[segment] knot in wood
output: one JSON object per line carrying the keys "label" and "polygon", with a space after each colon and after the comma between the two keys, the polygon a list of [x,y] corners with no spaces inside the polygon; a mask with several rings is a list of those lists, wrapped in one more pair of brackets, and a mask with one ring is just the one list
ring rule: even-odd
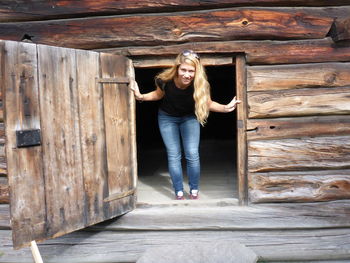
{"label": "knot in wood", "polygon": [[175,36],[181,36],[182,34],[182,30],[181,30],[177,28],[173,29],[172,31]]}
{"label": "knot in wood", "polygon": [[241,20],[243,21],[241,22],[243,26],[247,26],[249,23],[250,22],[246,19],[243,19],[245,20]]}

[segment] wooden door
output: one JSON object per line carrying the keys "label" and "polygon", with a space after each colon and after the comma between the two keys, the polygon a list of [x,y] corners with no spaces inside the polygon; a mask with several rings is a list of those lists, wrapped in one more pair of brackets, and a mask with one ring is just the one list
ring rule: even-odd
{"label": "wooden door", "polygon": [[130,61],[126,57],[87,51],[8,41],[1,41],[1,82],[3,94],[6,137],[6,151],[10,191],[11,218],[14,248],[18,248],[28,244],[32,240],[38,241],[62,235],[125,213],[133,209],[135,205],[136,172],[135,111],[134,99],[128,87],[129,77],[134,74]]}

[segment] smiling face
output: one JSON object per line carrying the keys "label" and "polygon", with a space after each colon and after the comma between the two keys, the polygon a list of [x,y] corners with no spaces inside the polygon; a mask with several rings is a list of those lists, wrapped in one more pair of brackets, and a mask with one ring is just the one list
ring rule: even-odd
{"label": "smiling face", "polygon": [[194,66],[185,62],[179,65],[177,74],[176,83],[179,88],[185,88],[189,86],[192,82],[194,79],[196,70]]}

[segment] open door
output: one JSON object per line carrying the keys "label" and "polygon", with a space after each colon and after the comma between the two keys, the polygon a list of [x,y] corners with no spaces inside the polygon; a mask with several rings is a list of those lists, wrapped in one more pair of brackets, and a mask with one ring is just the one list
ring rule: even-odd
{"label": "open door", "polygon": [[62,235],[128,212],[135,207],[136,172],[135,106],[132,92],[128,89],[129,77],[134,74],[131,63],[126,57],[87,51],[8,41],[1,41],[1,82],[3,95],[6,136],[6,153],[10,191],[11,218],[14,248],[18,248],[27,245],[33,240],[38,241]]}

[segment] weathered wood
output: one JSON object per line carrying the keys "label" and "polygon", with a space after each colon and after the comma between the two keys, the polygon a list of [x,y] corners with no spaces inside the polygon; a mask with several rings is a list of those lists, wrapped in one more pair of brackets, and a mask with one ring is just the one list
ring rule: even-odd
{"label": "weathered wood", "polygon": [[[138,160],[137,151],[136,128],[136,101],[133,92],[130,88],[130,82],[128,83],[129,95],[129,124],[128,124],[130,128],[130,142],[131,146],[130,150],[131,152],[130,156],[132,165],[132,169],[131,188],[136,190],[137,188],[138,176],[138,168],[137,164]],[[126,65],[126,75],[129,79],[129,81],[135,79],[135,72],[132,61],[128,58]],[[136,199],[135,202],[136,204]]]}
{"label": "weathered wood", "polygon": [[[134,67],[141,68],[160,68],[169,67],[173,65],[174,63],[174,59],[175,55],[174,56],[170,58],[148,57],[137,58],[137,57],[132,60]],[[227,65],[231,65],[233,64],[232,60],[234,55],[217,56],[203,55],[205,56],[201,56],[201,63],[205,66],[212,66]]]}
{"label": "weathered wood", "polygon": [[75,48],[91,49],[139,45],[150,45],[180,43],[191,41],[253,39],[297,39],[325,38],[333,21],[333,17],[327,17],[327,13],[320,13],[318,9],[292,8],[236,8],[231,9],[208,11],[197,11],[189,12],[142,15],[106,17],[96,17],[77,19],[47,21],[20,23],[0,23],[0,38],[8,40],[15,40],[19,41],[26,35],[30,36],[31,40],[36,43]]}
{"label": "weathered wood", "polygon": [[249,173],[249,195],[250,201],[254,203],[261,202],[306,202],[325,201],[345,199],[350,199],[350,170],[332,170],[328,171],[297,172],[273,173]]}
{"label": "weathered wood", "polygon": [[276,90],[300,88],[327,87],[335,87],[350,86],[350,63],[318,63],[316,64],[290,65],[266,66],[255,66],[247,68],[247,87],[248,91]]}
{"label": "weathered wood", "polygon": [[334,41],[339,41],[350,40],[350,19],[348,16],[347,18],[337,19],[335,21],[332,26],[330,34]]}
{"label": "weathered wood", "polygon": [[7,182],[7,178],[6,180],[2,180],[4,179],[0,177],[0,204],[8,204],[10,202],[9,193],[9,187]]}
{"label": "weathered wood", "polygon": [[[128,195],[122,199],[118,200],[112,200],[108,203],[110,216],[117,214],[123,214],[133,209],[135,205],[134,191],[130,192],[131,190],[135,190],[136,183],[134,180],[135,169],[134,165],[135,163],[132,158],[134,155],[133,150],[136,150],[131,144],[135,138],[131,138],[134,134],[133,125],[129,126],[134,119],[131,119],[134,108],[131,109],[129,103],[132,95],[126,83],[112,83],[106,82],[99,87],[103,90],[103,100],[104,118],[106,142],[106,162],[108,174],[108,194],[104,200],[108,200],[110,196],[122,194],[128,192]],[[125,77],[129,69],[128,60],[126,57],[100,53],[101,73],[101,78],[108,78]]]}
{"label": "weathered wood", "polygon": [[95,52],[76,50],[77,64],[77,82],[79,93],[78,99],[79,105],[79,117],[81,149],[82,153],[84,189],[85,191],[85,204],[84,213],[86,217],[86,222],[93,224],[97,222],[101,222],[105,216],[104,211],[109,207],[104,204],[103,200],[106,194],[105,190],[107,187],[107,171],[105,165],[106,156],[105,155],[105,130],[103,118],[103,107],[102,100],[103,92],[97,82],[96,78],[100,76],[99,54]]}
{"label": "weathered wood", "polygon": [[38,45],[39,69],[40,97],[43,154],[43,162],[45,174],[45,196],[47,208],[46,209],[47,217],[46,234],[43,238],[51,236],[58,236],[77,229],[85,224],[84,219],[78,211],[84,211],[85,198],[83,188],[82,155],[80,142],[79,113],[78,95],[76,71],[76,55],[74,50]]}
{"label": "weathered wood", "polygon": [[8,204],[10,201],[9,197],[9,193],[8,178],[5,176],[1,176],[0,174],[0,204]]}
{"label": "weathered wood", "polygon": [[44,196],[44,180],[42,162],[42,151],[41,147],[17,148],[16,136],[15,133],[17,130],[40,129],[40,120],[38,78],[37,57],[36,45],[23,43],[9,42],[1,42],[2,76],[2,87],[4,99],[6,134],[6,152],[9,184],[11,188],[11,219],[13,227],[13,238],[14,246],[17,247],[31,241],[41,237],[45,233],[46,221],[45,215],[46,211],[46,206],[45,201],[42,197]]}
{"label": "weathered wood", "polygon": [[86,0],[73,0],[67,1],[59,0],[54,2],[50,2],[43,0],[37,0],[29,2],[25,1],[16,2],[9,0],[3,0],[0,4],[0,22],[9,21],[41,20],[46,19],[61,18],[97,15],[120,14],[140,12],[157,12],[199,9],[232,7],[237,6],[326,6],[340,6],[349,4],[347,0],[333,0],[331,4],[326,0],[313,0],[309,1],[297,0],[256,0],[247,2],[246,0],[218,0],[206,1],[176,0],[171,2],[163,1],[154,2],[149,0],[145,1],[130,0],[118,1],[108,0],[93,2]]}
{"label": "weathered wood", "polygon": [[248,92],[249,118],[261,118],[282,117],[299,116],[322,115],[333,115],[350,114],[350,87],[333,87],[331,88],[313,88],[303,89],[281,90],[272,91]]}
{"label": "weathered wood", "polygon": [[11,229],[10,222],[10,209],[8,204],[0,204],[0,231],[3,230],[7,230]]}
{"label": "weathered wood", "polygon": [[350,136],[333,136],[331,137],[323,137],[292,139],[277,140],[251,141],[248,142],[248,171],[251,172],[288,171],[297,170],[313,170],[336,169],[350,169]]}
{"label": "weathered wood", "polygon": [[247,136],[246,132],[247,110],[247,103],[246,80],[246,61],[244,55],[238,55],[235,62],[236,64],[236,93],[237,99],[242,102],[237,106],[237,155],[237,170],[238,182],[239,200],[241,204],[247,204],[248,199],[247,186]]}
{"label": "weathered wood", "polygon": [[[44,246],[39,244],[39,248],[45,262],[57,263],[62,262],[80,263],[85,262],[135,262],[146,249],[159,247],[163,245],[176,245],[180,244],[184,245],[196,243],[211,243],[216,241],[241,243],[252,249],[264,261],[293,261],[300,262],[310,260],[349,260],[350,238],[350,230],[346,228],[338,229],[310,230],[296,230],[292,231],[284,230],[226,231],[215,230],[207,231],[140,231],[94,232],[80,231],[52,240],[46,241]],[[26,249],[17,252],[11,248],[10,237],[10,231],[3,230],[0,241],[3,246],[0,262],[32,263],[30,251]],[[69,249],[66,248],[69,243]]]}
{"label": "weathered wood", "polygon": [[[159,59],[161,65],[163,57],[168,56],[174,57],[183,50],[190,49],[195,50],[202,56],[209,53],[213,53],[220,54],[224,53],[228,54],[233,53],[246,53],[247,63],[251,65],[260,64],[290,64],[299,63],[322,62],[331,62],[350,61],[350,45],[344,44],[336,44],[329,38],[315,40],[301,40],[279,41],[233,41],[201,42],[162,46],[142,47],[130,47],[106,49],[99,49],[99,51],[130,56],[136,61],[135,67],[147,67],[148,63],[150,67],[154,67],[156,63],[151,64],[152,59],[154,60]],[[147,56],[146,60],[144,56]],[[150,61],[148,57],[151,57]]]}
{"label": "weathered wood", "polygon": [[[350,202],[347,200],[340,200],[331,202],[305,203],[255,204],[250,204],[249,206],[223,205],[223,202],[216,205],[200,204],[193,204],[170,206],[172,205],[139,207],[124,216],[102,223],[92,226],[87,229],[97,232],[110,231],[184,231],[189,230],[193,231],[210,230],[219,230],[223,231],[236,230],[250,230],[263,229],[267,230],[280,229],[298,230],[336,228],[342,228],[349,227],[350,223],[349,215],[350,211]],[[0,205],[0,229],[10,229],[9,212],[9,205]]]}
{"label": "weathered wood", "polygon": [[321,136],[333,136],[350,135],[350,115],[337,115],[335,116],[323,116],[311,117],[289,118],[267,119],[247,119],[247,140],[253,140],[278,139]]}

